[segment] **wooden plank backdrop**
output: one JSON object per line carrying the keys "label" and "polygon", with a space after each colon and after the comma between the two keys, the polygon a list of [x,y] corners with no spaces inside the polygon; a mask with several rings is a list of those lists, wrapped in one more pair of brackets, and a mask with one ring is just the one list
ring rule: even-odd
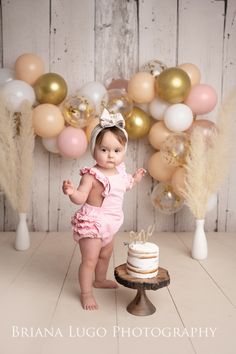
{"label": "wooden plank backdrop", "polygon": [[[159,59],[169,67],[185,62],[195,63],[200,69],[202,74],[202,82],[212,85],[217,91],[219,98],[218,106],[207,116],[215,121],[218,108],[222,100],[236,84],[236,26],[235,22],[236,10],[236,0],[215,1],[209,0],[74,0],[1,0],[1,27],[0,59],[2,67],[13,67],[18,56],[27,52],[37,53],[44,60],[46,71],[56,72],[64,77],[68,85],[70,93],[81,87],[84,83],[95,80],[104,83],[105,78],[111,76],[129,79],[143,64],[152,59]],[[70,230],[70,217],[76,208],[61,192],[62,179],[71,178],[75,183],[79,182],[79,170],[82,166],[94,163],[88,152],[78,160],[70,160],[47,152],[43,147],[38,137],[35,148],[35,167],[33,180],[32,201],[28,219],[30,230],[53,231]],[[192,231],[194,227],[194,219],[186,207],[174,215],[166,216],[156,211],[151,205],[150,196],[156,182],[148,175],[141,184],[126,195],[124,208],[125,216],[123,231],[136,230],[155,223],[157,231]],[[206,220],[206,231],[236,231],[236,158],[234,158],[230,174],[218,194],[218,204],[216,209],[208,214]],[[153,150],[147,139],[130,142],[126,160],[128,171],[133,172],[138,167],[147,167],[147,161]],[[0,195],[0,231],[14,230],[17,223],[17,215],[11,208],[4,196]],[[236,122],[234,128],[236,134]]]}

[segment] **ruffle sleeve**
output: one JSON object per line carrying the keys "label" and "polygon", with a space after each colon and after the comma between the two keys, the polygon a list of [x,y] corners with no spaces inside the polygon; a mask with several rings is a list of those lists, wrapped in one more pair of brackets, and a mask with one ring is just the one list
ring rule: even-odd
{"label": "ruffle sleeve", "polygon": [[102,196],[105,197],[109,194],[110,188],[110,183],[108,178],[104,175],[97,169],[95,167],[89,168],[91,167],[85,167],[80,170],[80,175],[82,176],[87,173],[93,176],[94,176],[94,178],[100,182],[101,182],[104,187],[104,191],[102,192]]}
{"label": "ruffle sleeve", "polygon": [[122,163],[116,167],[118,171],[123,177],[125,182],[126,190],[127,191],[131,189],[132,189],[134,183],[134,179],[132,175],[127,173],[126,174],[126,170],[125,163]]}

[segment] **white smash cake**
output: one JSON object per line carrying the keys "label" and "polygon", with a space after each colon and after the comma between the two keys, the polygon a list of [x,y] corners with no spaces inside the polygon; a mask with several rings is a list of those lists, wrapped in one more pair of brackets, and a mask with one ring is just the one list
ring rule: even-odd
{"label": "white smash cake", "polygon": [[145,279],[154,277],[158,274],[159,256],[159,248],[156,244],[148,242],[138,241],[134,241],[129,244],[128,249],[128,255],[126,267],[127,273],[133,277]]}

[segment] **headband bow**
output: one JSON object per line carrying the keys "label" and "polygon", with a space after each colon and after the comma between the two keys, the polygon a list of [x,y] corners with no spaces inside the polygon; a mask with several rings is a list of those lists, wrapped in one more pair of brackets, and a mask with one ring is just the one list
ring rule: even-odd
{"label": "headband bow", "polygon": [[102,113],[100,119],[100,126],[103,128],[111,127],[116,126],[119,128],[124,129],[125,125],[125,122],[123,116],[122,117],[121,113],[114,113],[116,114],[109,113],[109,111],[105,108]]}

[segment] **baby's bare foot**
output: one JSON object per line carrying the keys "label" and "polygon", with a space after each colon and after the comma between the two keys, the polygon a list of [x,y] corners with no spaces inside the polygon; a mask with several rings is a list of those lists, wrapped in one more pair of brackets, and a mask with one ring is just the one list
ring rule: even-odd
{"label": "baby's bare foot", "polygon": [[98,306],[91,292],[87,292],[89,293],[81,293],[81,301],[82,307],[86,310],[97,310],[98,308]]}
{"label": "baby's bare foot", "polygon": [[97,288],[111,288],[113,289],[118,287],[118,284],[114,281],[110,280],[106,280],[106,279],[102,281],[95,281],[94,283],[94,287]]}

